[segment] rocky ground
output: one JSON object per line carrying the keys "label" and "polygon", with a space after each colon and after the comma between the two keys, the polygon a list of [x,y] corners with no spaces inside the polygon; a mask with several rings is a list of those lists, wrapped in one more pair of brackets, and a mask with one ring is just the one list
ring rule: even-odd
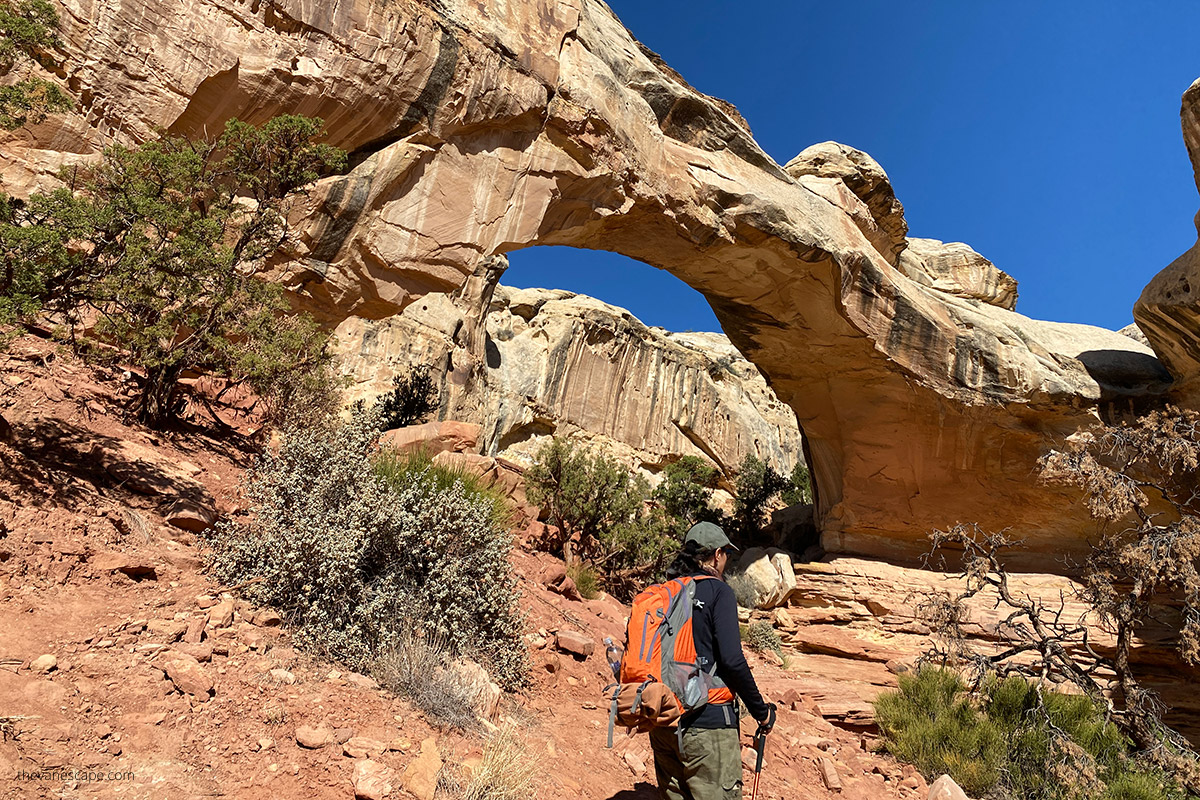
{"label": "rocky ground", "polygon": [[[202,571],[203,540],[190,530],[208,524],[207,512],[229,513],[238,504],[237,482],[251,455],[203,432],[155,434],[123,421],[121,375],[83,366],[40,339],[25,337],[0,359],[0,412],[13,428],[0,450],[0,769],[4,797],[125,797],[346,798],[355,794],[424,798],[453,796],[452,786],[480,757],[484,733],[450,733],[429,725],[405,700],[379,688],[372,679],[296,650],[274,612],[251,607]],[[655,797],[647,739],[618,732],[616,748],[605,749],[606,709],[601,693],[607,670],[600,647],[586,657],[568,652],[568,631],[594,642],[622,632],[626,608],[608,596],[589,601],[567,599],[543,585],[558,564],[546,554],[513,553],[525,593],[534,679],[527,693],[502,698],[494,723],[512,724],[537,764],[542,797],[634,799]],[[830,691],[823,699],[813,677],[750,657],[765,692],[784,708],[769,747],[760,797],[924,797],[928,787],[913,770],[875,753],[859,719],[839,728],[822,715],[847,722]],[[837,664],[831,659],[826,682],[855,677]],[[820,671],[814,655],[803,661],[804,669]]]}

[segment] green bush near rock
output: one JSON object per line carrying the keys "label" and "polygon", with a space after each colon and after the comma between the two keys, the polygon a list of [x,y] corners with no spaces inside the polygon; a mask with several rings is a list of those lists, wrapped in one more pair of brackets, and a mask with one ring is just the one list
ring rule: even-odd
{"label": "green bush near rock", "polygon": [[526,682],[527,667],[516,581],[508,560],[512,534],[497,522],[497,503],[487,493],[429,469],[400,467],[375,453],[379,416],[358,408],[347,422],[287,431],[277,451],[266,453],[249,473],[246,489],[252,505],[250,518],[217,526],[213,534],[212,568],[228,584],[242,584],[249,599],[278,608],[295,628],[298,643],[357,669],[371,671],[375,660],[405,643],[414,627],[444,642],[451,656],[477,659],[502,686],[513,688]]}
{"label": "green bush near rock", "polygon": [[1140,764],[1131,756],[1129,742],[1106,716],[1105,710],[1088,697],[1062,694],[1043,689],[1017,675],[988,679],[974,696],[956,672],[926,665],[916,672],[899,675],[899,690],[881,695],[874,706],[882,737],[881,747],[899,759],[913,764],[929,779],[948,773],[969,796],[1034,800],[1182,800],[1186,795],[1167,776]]}

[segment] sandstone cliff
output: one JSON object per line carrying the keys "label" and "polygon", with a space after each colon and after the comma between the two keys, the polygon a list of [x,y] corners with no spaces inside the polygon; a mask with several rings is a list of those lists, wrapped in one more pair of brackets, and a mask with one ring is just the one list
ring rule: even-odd
{"label": "sandstone cliff", "polygon": [[730,105],[701,94],[632,37],[602,1],[580,0],[496,3],[361,0],[333,5],[293,0],[238,5],[216,0],[78,0],[64,7],[64,82],[80,101],[79,114],[55,119],[4,143],[4,179],[17,188],[33,186],[58,161],[85,156],[115,138],[142,140],[160,126],[185,135],[210,132],[233,115],[256,123],[284,111],[325,117],[332,142],[353,151],[350,173],[324,182],[295,214],[301,236],[277,258],[277,278],[343,335],[402,311],[431,292],[457,292],[491,256],[541,243],[614,250],[672,272],[707,296],[730,339],[798,414],[812,457],[819,520],[828,548],[911,558],[925,549],[926,531],[962,520],[1019,532],[1035,552],[1060,553],[1081,548],[1093,527],[1074,494],[1034,483],[1035,463],[1048,444],[1164,388],[1169,378],[1150,351],[1129,338],[1098,329],[1036,322],[967,293],[961,298],[898,267],[904,229],[881,171],[847,156],[850,167],[868,172],[789,174],[760,149],[745,122]]}
{"label": "sandstone cliff", "polygon": [[[533,453],[547,435],[555,434],[598,443],[628,464],[654,471],[680,455],[691,454],[716,464],[728,478],[748,452],[758,456],[786,475],[801,457],[800,435],[793,411],[778,400],[756,368],[743,358],[722,334],[672,332],[645,326],[628,312],[586,296],[560,290],[515,289],[501,285],[471,300],[433,292],[396,315],[377,321],[353,318],[340,327],[342,360],[354,378],[352,398],[369,398],[389,389],[392,375],[405,373],[416,364],[429,364],[440,381],[441,417],[479,423],[483,428],[483,453],[520,458]],[[467,334],[483,318],[485,335],[477,339]]]}

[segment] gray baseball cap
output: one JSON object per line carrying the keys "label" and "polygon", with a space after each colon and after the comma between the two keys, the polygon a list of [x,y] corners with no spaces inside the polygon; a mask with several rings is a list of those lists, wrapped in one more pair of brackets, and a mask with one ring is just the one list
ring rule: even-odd
{"label": "gray baseball cap", "polygon": [[739,550],[729,539],[721,527],[711,522],[703,521],[695,524],[688,530],[684,538],[684,542],[694,541],[702,547],[714,551],[722,548],[735,551]]}

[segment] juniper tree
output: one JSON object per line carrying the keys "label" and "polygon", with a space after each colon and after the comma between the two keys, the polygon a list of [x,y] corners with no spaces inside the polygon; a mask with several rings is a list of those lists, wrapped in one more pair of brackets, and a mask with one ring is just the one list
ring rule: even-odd
{"label": "juniper tree", "polygon": [[339,167],[345,159],[341,150],[317,142],[321,120],[282,115],[258,127],[232,120],[216,140],[198,141],[168,135],[137,147],[110,146],[98,167],[62,173],[64,187],[4,206],[0,227],[0,296],[12,310],[27,313],[39,307],[62,316],[74,331],[81,322],[94,323],[95,338],[114,347],[120,358],[144,373],[136,408],[138,419],[153,426],[163,425],[177,410],[176,387],[185,370],[226,376],[267,394],[282,387],[296,388],[295,375],[313,374],[328,363],[327,338],[308,317],[290,315],[280,288],[260,279],[272,254],[286,241],[288,207],[321,172]]}

